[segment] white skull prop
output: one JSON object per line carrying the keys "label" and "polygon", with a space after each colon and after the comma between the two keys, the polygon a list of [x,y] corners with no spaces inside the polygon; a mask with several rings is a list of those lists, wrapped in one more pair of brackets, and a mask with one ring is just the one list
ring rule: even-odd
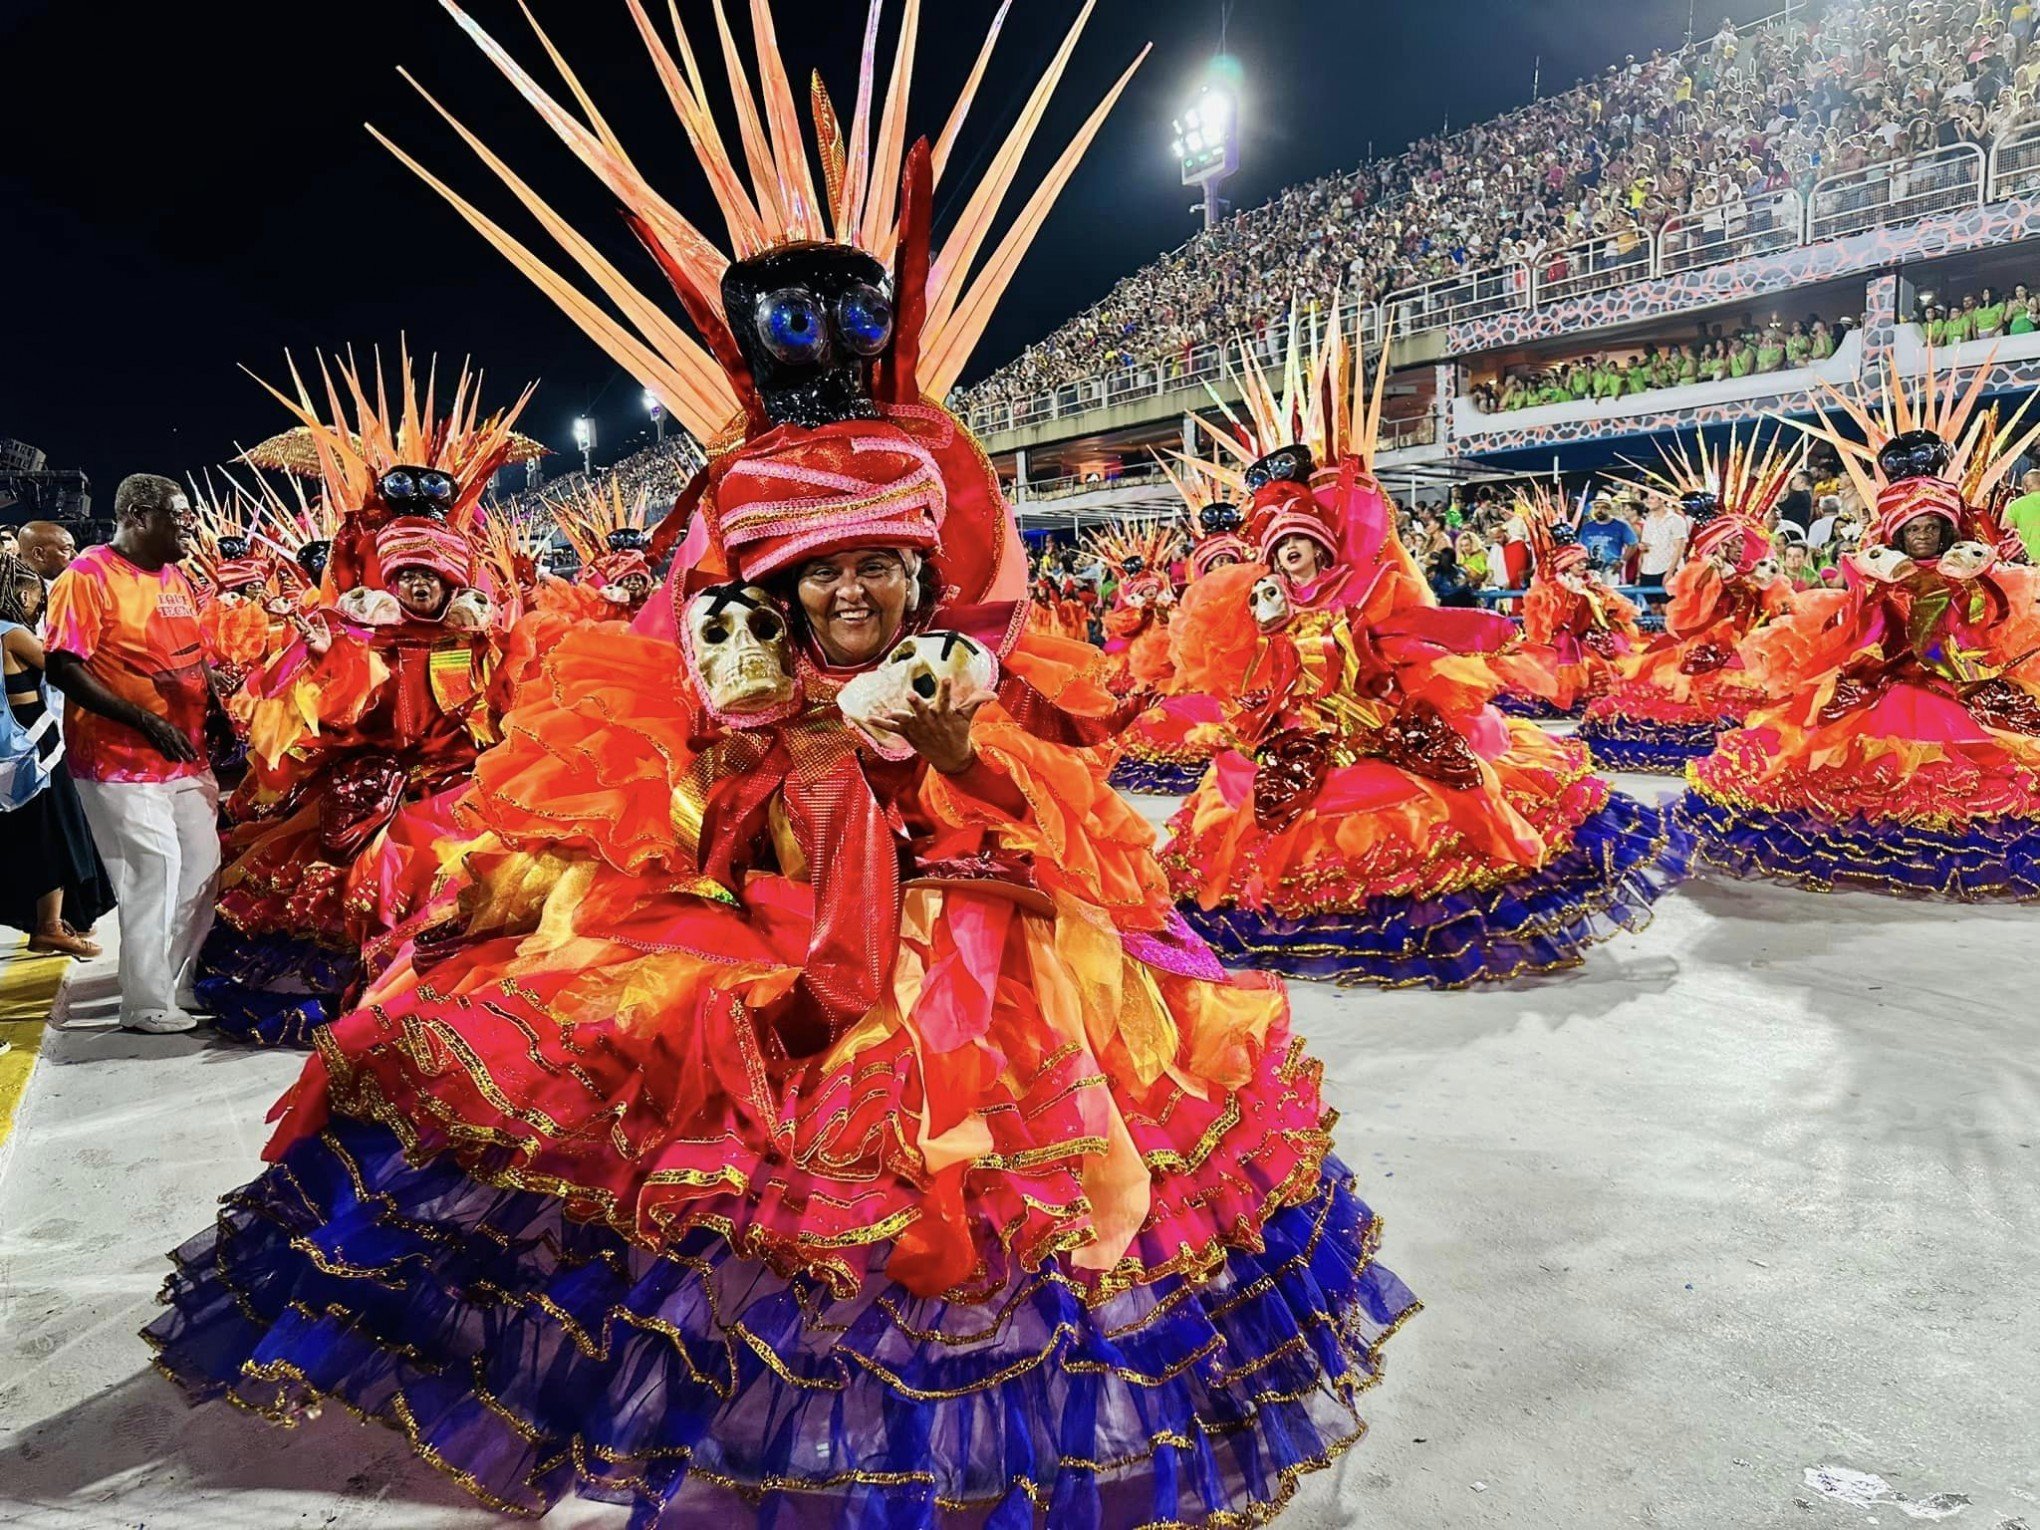
{"label": "white skull prop", "polygon": [[1967,580],[1977,578],[1997,562],[1995,551],[1981,541],[1965,540],[1956,541],[1938,560],[1937,567],[1942,574],[1957,580]]}
{"label": "white skull prop", "polygon": [[1292,614],[1287,588],[1280,577],[1270,574],[1257,581],[1249,592],[1250,607],[1257,626],[1263,632],[1273,631],[1286,623]]}
{"label": "white skull prop", "polygon": [[1757,589],[1766,589],[1782,575],[1782,566],[1776,557],[1766,556],[1758,560],[1752,567],[1747,576],[1749,583]]}
{"label": "white skull prop", "polygon": [[741,722],[775,710],[793,698],[797,684],[789,651],[787,622],[766,591],[755,586],[727,584],[704,589],[688,603],[684,629],[685,653],[710,714],[725,722]]}
{"label": "white skull prop", "polygon": [[341,594],[335,606],[342,617],[357,625],[376,627],[397,625],[403,621],[403,609],[395,597],[387,591],[366,586],[357,586]]}
{"label": "white skull prop", "polygon": [[1894,582],[1902,579],[1916,567],[1912,560],[1896,547],[1878,545],[1849,554],[1851,563],[1863,576],[1878,582]]}
{"label": "white skull prop", "polygon": [[863,735],[883,758],[900,761],[913,755],[913,747],[881,721],[887,713],[908,710],[910,695],[931,701],[944,678],[950,682],[952,703],[961,703],[994,687],[998,678],[998,663],[991,651],[961,632],[933,630],[903,638],[877,667],[851,680],[839,693],[838,704],[846,720]]}
{"label": "white skull prop", "polygon": [[490,598],[484,591],[470,587],[455,592],[448,602],[442,617],[443,625],[454,632],[479,633],[488,630],[494,618],[494,607]]}

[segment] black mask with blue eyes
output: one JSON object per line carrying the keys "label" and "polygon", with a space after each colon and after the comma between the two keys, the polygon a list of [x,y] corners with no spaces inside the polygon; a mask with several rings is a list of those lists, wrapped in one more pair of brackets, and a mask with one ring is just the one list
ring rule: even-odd
{"label": "black mask with blue eyes", "polygon": [[314,539],[306,542],[297,550],[296,559],[299,567],[308,579],[316,582],[322,579],[330,558],[332,543],[326,539]]}
{"label": "black mask with blue eyes", "polygon": [[893,333],[892,281],[882,265],[866,253],[838,244],[802,242],[729,265],[720,288],[728,325],[749,367],[767,417],[773,425],[792,423],[812,428],[839,420],[878,418],[870,387],[868,365],[889,350]]}

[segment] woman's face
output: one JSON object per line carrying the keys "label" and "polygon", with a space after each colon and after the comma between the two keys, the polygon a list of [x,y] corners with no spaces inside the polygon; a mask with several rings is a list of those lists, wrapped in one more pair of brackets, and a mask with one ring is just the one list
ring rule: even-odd
{"label": "woman's face", "polygon": [[870,548],[853,550],[811,560],[801,568],[797,582],[797,596],[810,629],[824,657],[833,665],[848,666],[872,662],[889,650],[904,623],[911,586],[903,554],[895,550]]}
{"label": "woman's face", "polygon": [[1952,528],[1935,516],[1919,515],[1908,521],[1899,530],[1900,547],[1908,557],[1917,560],[1926,560],[1938,557],[1953,538]]}
{"label": "woman's face", "polygon": [[1300,534],[1291,534],[1279,539],[1272,551],[1272,563],[1276,569],[1294,581],[1313,579],[1323,572],[1323,551],[1313,540]]}
{"label": "woman's face", "polygon": [[428,569],[413,566],[398,569],[392,577],[391,592],[407,615],[424,620],[436,619],[441,615],[451,592],[451,587],[444,577]]}
{"label": "woman's face", "polygon": [[43,583],[39,578],[29,577],[18,580],[15,593],[17,602],[24,615],[23,625],[32,626],[39,621],[44,604],[45,594]]}

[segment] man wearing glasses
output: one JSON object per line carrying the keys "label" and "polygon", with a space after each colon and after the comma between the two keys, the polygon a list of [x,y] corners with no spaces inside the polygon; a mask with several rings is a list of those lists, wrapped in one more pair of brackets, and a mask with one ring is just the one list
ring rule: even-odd
{"label": "man wearing glasses", "polygon": [[190,502],[179,484],[159,475],[137,474],[124,479],[116,492],[114,541],[88,550],[57,578],[50,592],[47,616],[48,678],[67,698],[66,759],[119,904],[121,1026],[150,1034],[191,1030],[196,1024],[190,995],[191,963],[211,923],[214,879],[218,869],[217,794],[204,743],[209,679],[194,587],[178,565],[191,550],[197,528]]}

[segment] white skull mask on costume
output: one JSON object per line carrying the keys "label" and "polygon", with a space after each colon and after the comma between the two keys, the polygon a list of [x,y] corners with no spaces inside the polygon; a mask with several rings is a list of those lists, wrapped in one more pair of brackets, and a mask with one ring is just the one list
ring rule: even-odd
{"label": "white skull mask on costume", "polygon": [[1776,558],[1767,556],[1758,560],[1752,567],[1747,576],[1749,583],[1757,589],[1766,589],[1782,575],[1782,566]]}
{"label": "white skull mask on costume", "polygon": [[1997,556],[1993,549],[1980,541],[1965,539],[1956,541],[1942,555],[1936,565],[1941,574],[1957,580],[1968,580],[1981,576],[1997,562]]}
{"label": "white skull mask on costume", "polygon": [[710,714],[724,721],[740,722],[774,710],[794,697],[796,682],[789,646],[787,622],[766,591],[755,586],[728,584],[706,588],[688,603],[685,625],[686,654]]}
{"label": "white skull mask on costume", "polygon": [[1287,590],[1281,578],[1270,573],[1252,585],[1249,595],[1250,608],[1257,625],[1262,632],[1272,631],[1284,625],[1290,618],[1292,611]]}
{"label": "white skull mask on costume", "polygon": [[882,757],[899,761],[913,755],[912,746],[880,721],[886,714],[910,709],[909,696],[932,701],[944,679],[949,680],[952,703],[960,703],[995,686],[998,676],[997,659],[984,645],[957,631],[935,630],[903,638],[878,666],[845,684],[837,700],[842,713]]}

